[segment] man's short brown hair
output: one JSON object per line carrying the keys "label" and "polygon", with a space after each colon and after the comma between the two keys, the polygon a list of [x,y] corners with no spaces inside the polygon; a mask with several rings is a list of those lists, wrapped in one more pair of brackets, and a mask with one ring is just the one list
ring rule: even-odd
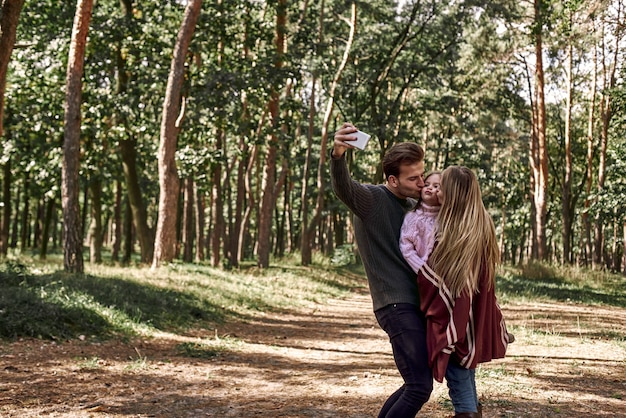
{"label": "man's short brown hair", "polygon": [[400,166],[407,164],[414,164],[423,161],[424,157],[424,151],[422,147],[413,142],[401,142],[393,145],[388,151],[383,158],[383,170],[386,180],[391,176],[399,177],[400,172]]}

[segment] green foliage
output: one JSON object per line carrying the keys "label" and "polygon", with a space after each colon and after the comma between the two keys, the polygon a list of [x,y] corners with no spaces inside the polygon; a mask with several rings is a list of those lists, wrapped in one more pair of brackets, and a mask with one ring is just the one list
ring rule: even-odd
{"label": "green foliage", "polygon": [[[611,93],[612,109],[604,186],[598,187],[600,112],[596,109],[591,196],[584,193],[587,173],[586,147],[590,85],[594,82],[590,62],[593,49],[600,46],[591,19],[608,12],[604,3],[589,17],[584,1],[542,2],[543,22],[532,21],[532,3],[501,1],[467,1],[357,2],[355,41],[346,51],[352,2],[338,1],[287,3],[287,49],[278,68],[275,43],[277,2],[247,1],[204,3],[187,59],[183,89],[185,111],[178,137],[177,162],[180,178],[193,178],[202,199],[209,203],[219,167],[227,230],[234,231],[236,204],[251,208],[242,254],[253,257],[267,137],[272,134],[279,138],[279,166],[284,160],[287,179],[276,206],[275,235],[300,242],[304,186],[310,221],[319,184],[315,176],[321,150],[321,127],[330,98],[330,87],[344,52],[350,56],[333,97],[334,109],[329,127],[330,135],[346,119],[374,136],[365,152],[350,152],[351,171],[358,181],[381,182],[380,158],[395,141],[417,141],[426,148],[427,169],[440,169],[451,164],[465,164],[477,172],[486,203],[503,239],[505,257],[514,261],[525,256],[530,234],[531,175],[528,162],[530,137],[533,47],[529,34],[541,23],[547,57],[545,68],[549,97],[547,129],[550,162],[547,229],[554,253],[558,253],[562,223],[562,179],[564,175],[564,87],[567,45],[573,45],[574,85],[572,123],[572,208],[573,242],[581,239],[580,219],[585,211],[605,224],[605,246],[612,254],[616,227],[626,217],[621,199],[624,194],[624,105],[623,68]],[[97,1],[91,21],[83,81],[82,132],[80,185],[83,190],[95,181],[102,183],[103,221],[113,218],[116,185],[123,177],[119,148],[120,140],[134,143],[140,184],[149,226],[153,228],[157,220],[158,174],[156,157],[163,104],[173,47],[185,7],[180,1],[134,2],[127,12],[117,0]],[[5,118],[0,164],[11,163],[10,199],[23,198],[20,207],[29,208],[28,219],[40,219],[40,207],[50,198],[58,201],[52,218],[60,219],[59,191],[61,180],[65,74],[74,7],[70,2],[25,1],[7,79]],[[321,168],[325,186],[325,217],[347,218],[348,212],[328,191],[328,166]],[[25,247],[37,239],[38,227],[14,218],[17,244]],[[280,103],[276,123],[270,123],[267,105],[273,91],[279,93]],[[90,224],[90,201],[80,201],[85,213],[85,227]],[[304,178],[304,157],[310,148],[309,178]],[[289,223],[279,220],[280,211],[290,211]],[[209,223],[215,210],[206,204],[206,219]],[[246,179],[240,179],[238,168],[249,169]],[[310,100],[314,99],[314,112],[309,123]],[[589,208],[581,206],[585,198],[593,202]]]}
{"label": "green foliage", "polygon": [[335,248],[333,255],[331,259],[331,265],[335,266],[340,267],[351,265],[355,263],[356,259],[355,254],[355,250],[353,245],[347,244]]}

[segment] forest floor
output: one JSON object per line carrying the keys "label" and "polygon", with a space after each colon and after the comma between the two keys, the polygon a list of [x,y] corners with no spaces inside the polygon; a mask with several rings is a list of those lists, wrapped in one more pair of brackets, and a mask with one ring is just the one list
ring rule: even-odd
{"label": "forest floor", "polygon": [[[386,337],[375,322],[369,294],[352,293],[348,298],[288,312],[261,314],[249,321],[227,323],[216,329],[194,329],[187,336],[163,334],[145,340],[94,342],[88,338],[69,341],[22,340],[0,343],[0,417],[269,417],[375,417],[386,398],[401,384]],[[477,370],[477,382],[485,417],[626,417],[626,309],[559,303],[519,303],[503,305],[507,324],[518,340],[510,346],[507,358],[483,365]],[[418,416],[445,417],[453,415],[445,385],[435,383],[435,391]]]}

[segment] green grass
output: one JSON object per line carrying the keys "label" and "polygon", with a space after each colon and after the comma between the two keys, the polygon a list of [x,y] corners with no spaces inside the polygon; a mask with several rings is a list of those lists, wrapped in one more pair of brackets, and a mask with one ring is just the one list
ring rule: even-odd
{"label": "green grass", "polygon": [[31,337],[47,339],[69,339],[83,336],[102,339],[113,338],[129,338],[139,335],[149,335],[156,331],[181,332],[194,327],[211,328],[228,319],[237,318],[243,321],[259,312],[287,310],[345,296],[351,289],[366,286],[364,276],[352,274],[347,270],[321,266],[308,268],[288,264],[262,269],[251,266],[229,271],[196,264],[171,264],[155,271],[140,267],[86,266],[85,275],[67,274],[61,271],[62,265],[31,260],[21,261],[10,260],[0,264],[0,339],[14,339],[20,337]]}
{"label": "green grass", "polygon": [[[330,298],[341,298],[355,288],[365,290],[366,282],[362,268],[350,265],[337,266],[333,260],[316,260],[313,267],[301,267],[293,260],[286,260],[264,269],[249,265],[236,269],[225,270],[200,264],[173,263],[154,271],[142,266],[122,267],[87,264],[84,276],[63,273],[61,260],[43,262],[23,257],[0,261],[0,339],[10,340],[21,337],[52,339],[88,338],[92,339],[129,338],[161,331],[179,333],[194,328],[212,329],[229,319],[246,320],[261,312],[278,312],[325,302]],[[501,301],[516,300],[563,301],[626,307],[626,281],[622,276],[571,268],[532,264],[522,268],[504,267],[498,277],[498,296]],[[201,343],[180,348],[193,356],[211,356],[218,346]]]}
{"label": "green grass", "polygon": [[545,264],[533,263],[520,267],[504,267],[497,278],[497,290],[499,299],[504,302],[511,300],[557,301],[610,306],[626,307],[626,279],[622,275],[599,271],[593,271],[576,267],[551,266]]}

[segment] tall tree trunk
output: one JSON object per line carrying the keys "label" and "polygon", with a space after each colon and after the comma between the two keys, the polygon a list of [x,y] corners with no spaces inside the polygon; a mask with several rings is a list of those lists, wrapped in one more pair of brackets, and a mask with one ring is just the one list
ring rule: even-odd
{"label": "tall tree trunk", "polygon": [[80,132],[81,122],[80,108],[82,93],[82,80],[87,36],[92,12],[93,0],[78,0],[75,14],[67,68],[64,141],[63,146],[62,181],[62,197],[64,236],[64,271],[83,274],[84,268],[79,203]]}
{"label": "tall tree trunk", "polygon": [[[309,222],[309,193],[310,189],[308,185],[309,181],[312,149],[316,121],[315,117],[316,113],[316,105],[317,73],[314,69],[311,82],[311,92],[309,106],[309,114],[306,151],[303,166],[302,176],[301,205],[301,238],[300,243],[301,259],[301,263],[304,267],[310,265],[312,261],[312,245],[310,237],[307,234]],[[323,10],[324,1],[322,1],[321,8]]]}
{"label": "tall tree trunk", "polygon": [[[244,255],[244,246],[250,239],[254,239],[258,231],[251,231],[249,227],[251,217],[253,213],[259,213],[261,175],[259,150],[260,148],[256,143],[260,141],[267,117],[269,113],[269,109],[266,106],[257,124],[256,130],[253,136],[253,145],[249,153],[245,153],[247,160],[243,180],[247,198],[247,204],[242,218],[240,231],[238,239],[237,258],[240,262]],[[256,247],[252,252],[256,255]]]}
{"label": "tall tree trunk", "polygon": [[[259,165],[259,146],[253,145],[248,161],[244,177],[244,182],[248,200],[247,205],[242,220],[242,225],[238,240],[237,259],[240,260],[243,258],[243,249],[246,241],[246,237],[250,235],[249,227],[251,215],[255,210],[258,214],[259,208],[259,200],[258,195],[259,187],[254,188],[253,183],[259,185],[258,181],[254,182],[252,181],[253,173]],[[265,112],[261,119],[261,122],[258,127],[257,138],[258,138],[261,127],[265,117]]]}
{"label": "tall tree trunk", "polygon": [[3,136],[4,104],[4,98],[6,86],[6,76],[10,59],[16,38],[16,30],[18,23],[19,17],[25,0],[5,0],[0,3],[0,140]]}
{"label": "tall tree trunk", "polygon": [[[221,264],[222,250],[226,231],[224,215],[224,203],[222,182],[223,164],[227,164],[225,141],[224,140],[225,135],[223,127],[223,117],[218,115],[216,122],[218,126],[216,134],[215,150],[225,158],[217,160],[212,168],[212,207],[211,228],[212,232],[211,239],[211,264],[216,267]],[[225,44],[224,39],[220,36],[217,47],[217,56],[218,66],[222,67],[224,58],[224,48]],[[218,10],[222,10],[222,0],[217,0],[217,6]]]}
{"label": "tall tree trunk", "polygon": [[[300,244],[301,258],[301,265],[308,266],[312,261],[312,245],[310,236],[308,236],[309,222],[309,189],[308,185],[310,172],[311,158],[316,121],[316,110],[317,106],[316,101],[317,98],[316,93],[318,81],[318,71],[314,68],[311,83],[311,92],[309,106],[309,112],[306,153],[303,167],[301,200],[302,204],[301,227],[301,240]],[[320,13],[318,27],[318,44],[317,48],[321,48],[324,37],[323,25],[325,12],[324,7],[326,1],[322,0],[320,6]],[[332,95],[329,100],[333,100]]]}
{"label": "tall tree trunk", "polygon": [[291,212],[291,208],[289,196],[293,187],[290,187],[289,182],[283,182],[283,201],[282,210],[279,210],[278,206],[275,207],[275,223],[277,226],[276,234],[274,234],[274,255],[281,259],[284,255],[288,240],[289,240],[288,235],[289,234],[288,227],[287,214]]}
{"label": "tall tree trunk", "polygon": [[133,218],[134,216],[131,204],[130,203],[130,199],[127,199],[125,204],[124,229],[123,228],[124,242],[122,260],[122,264],[126,265],[130,263],[132,255],[133,243]]}
{"label": "tall tree trunk", "polygon": [[45,201],[40,200],[39,199],[37,203],[36,218],[33,223],[33,243],[32,248],[38,248],[40,243],[41,235],[40,236],[43,225],[42,224],[45,215],[44,214],[45,211],[44,206]]}
{"label": "tall tree trunk", "polygon": [[[602,123],[600,139],[597,191],[598,196],[604,195],[604,186],[606,174],[606,156],[610,122],[613,115],[613,111],[609,93],[615,85],[616,79],[615,75],[620,54],[620,43],[623,31],[619,23],[612,36],[614,40],[612,61],[607,63],[606,54],[606,49],[603,42],[609,37],[605,36],[604,24],[602,38],[603,46],[602,50],[603,58],[603,86],[602,95],[600,103],[601,123]],[[593,263],[594,267],[599,267],[602,265],[604,245],[604,218],[600,209],[595,217],[594,230],[594,246]],[[618,6],[616,22],[621,22],[621,1],[617,1]]]}
{"label": "tall tree trunk", "polygon": [[[287,213],[291,213],[290,197],[293,190],[293,183],[287,180],[286,174],[289,170],[289,159],[283,157],[283,161],[281,171],[276,183],[275,191],[276,193],[276,201],[274,205],[275,211],[275,219],[276,231],[272,236],[272,243],[269,248],[274,248],[274,255],[280,258],[284,256],[285,250],[290,240],[290,226],[287,222],[288,218]],[[289,126],[283,121],[290,120],[290,112],[287,108],[283,113],[281,128],[281,135],[283,138],[300,137],[298,127],[295,135],[290,133]],[[283,189],[283,204],[281,213],[279,213],[279,209],[276,204],[280,190]],[[293,83],[290,79],[285,88],[285,93],[284,97],[290,97],[292,91]],[[281,148],[286,149],[288,145]]]}
{"label": "tall tree trunk", "polygon": [[[342,60],[336,70],[330,86],[328,97],[329,97],[324,115],[322,126],[320,150],[320,156],[317,169],[317,191],[316,204],[311,221],[308,225],[305,225],[303,230],[301,247],[305,248],[305,241],[310,242],[313,235],[320,225],[324,208],[324,203],[326,179],[326,164],[329,129],[333,113],[335,92],[339,85],[340,80],[350,55],[356,29],[356,15],[357,11],[355,2],[353,2],[351,8],[351,17],[349,23],[349,34],[343,54]],[[308,261],[304,259],[304,250],[302,264],[306,266],[305,261],[310,262],[310,253]]]}
{"label": "tall tree trunk", "polygon": [[[229,267],[233,266],[232,262],[233,256],[232,252],[233,248],[233,241],[237,241],[235,234],[234,236],[235,225],[234,225],[236,216],[233,207],[234,203],[233,192],[233,187],[231,179],[233,175],[234,167],[239,165],[241,159],[235,154],[232,159],[232,163],[226,163],[223,183],[225,206],[225,219],[224,232],[223,255],[226,259],[225,266]],[[235,183],[240,180],[235,179]],[[242,215],[239,212],[239,217]]]}
{"label": "tall tree trunk", "polygon": [[40,260],[45,260],[47,257],[47,251],[48,243],[50,235],[50,225],[52,224],[53,214],[56,205],[54,196],[46,201],[42,230],[42,236],[39,257]]}
{"label": "tall tree trunk", "polygon": [[[221,261],[222,239],[225,233],[224,207],[222,181],[222,161],[217,160],[212,170],[212,216],[211,255],[211,264],[217,268]],[[223,129],[219,128],[217,134],[216,150],[219,150],[220,154],[224,155],[225,150],[223,137],[224,135]]]}
{"label": "tall tree trunk", "polygon": [[195,201],[194,209],[195,211],[195,232],[196,236],[195,241],[195,261],[199,263],[204,260],[204,245],[205,237],[204,239],[205,216],[204,212],[205,210],[205,205],[204,194],[198,189],[196,181],[193,185],[193,193]]}
{"label": "tall tree trunk", "polygon": [[[0,142],[1,144],[4,133],[3,123],[4,119],[4,100],[6,85],[6,76],[10,59],[16,38],[16,30],[23,5],[24,0],[15,0],[0,2]],[[11,198],[10,194],[11,188],[11,161],[9,158],[3,167],[3,193],[2,200],[4,203],[2,214],[2,223],[0,231],[0,255],[7,256],[9,245],[9,234],[11,214]]]}
{"label": "tall tree trunk", "polygon": [[[123,219],[122,213],[123,209],[127,207],[127,200],[123,200],[123,193],[122,182],[118,178],[116,185],[113,221],[113,239],[111,257],[112,261],[117,262],[120,258],[120,250],[122,249]],[[131,181],[137,181],[135,165],[136,159],[136,153],[134,149],[135,141],[120,141],[119,147],[122,158],[123,171],[127,184]],[[118,40],[115,53],[116,57],[116,95],[121,96],[126,94],[128,86],[129,77],[126,67],[127,58],[122,52],[123,48],[122,40]],[[153,240],[148,227],[144,224],[146,235],[144,242],[147,246],[145,249],[150,251],[147,255],[142,252],[142,260],[147,263],[152,259],[153,247]],[[131,21],[133,17],[132,12],[132,0],[120,0],[120,5],[122,13],[126,20]],[[115,125],[126,127],[127,121],[123,112],[115,112],[113,118]],[[141,194],[133,196],[132,200],[138,202],[142,206],[142,199]],[[137,208],[138,211],[145,213],[145,208]],[[140,188],[136,186],[135,192],[141,193]],[[120,38],[125,38],[128,34],[123,34]],[[127,147],[134,147],[128,151]]]}
{"label": "tall tree trunk", "polygon": [[626,220],[624,220],[623,223],[622,244],[623,245],[622,250],[622,274],[626,275]]}
{"label": "tall tree trunk", "polygon": [[[250,159],[248,142],[244,133],[240,132],[239,137],[240,155],[233,164],[237,164],[236,192],[234,212],[234,218],[231,213],[229,247],[228,256],[231,267],[238,267],[241,260],[241,247],[243,239],[243,235],[242,231],[247,227],[247,220],[246,213],[250,213],[250,205],[244,209],[247,191],[246,188],[247,169]],[[241,90],[242,110],[242,114],[240,126],[245,127],[251,126],[251,116],[249,111],[247,93]],[[248,40],[250,36],[249,28],[250,24],[247,19],[244,24],[244,46],[242,59],[247,60],[250,52]],[[252,132],[251,127],[248,131]],[[264,119],[263,115],[260,119]]]}
{"label": "tall tree trunk", "polygon": [[81,223],[80,221],[81,226],[80,235],[85,238],[86,235],[86,231],[85,229],[87,221],[87,215],[89,207],[89,186],[86,182],[83,189],[83,205],[81,209]]}
{"label": "tall tree trunk", "polygon": [[93,179],[90,185],[91,205],[91,221],[88,235],[89,239],[90,253],[90,262],[98,264],[102,262],[102,237],[103,233],[102,220],[102,183],[100,179]]}
{"label": "tall tree trunk", "polygon": [[158,159],[159,183],[160,187],[158,219],[152,268],[157,268],[164,262],[172,261],[176,252],[176,230],[177,206],[180,185],[176,166],[175,155],[177,144],[177,138],[184,111],[181,107],[182,92],[185,70],[185,60],[189,46],[195,30],[196,23],[200,14],[202,2],[201,0],[188,0],[182,23],[177,38],[170,69],[163,108]]}
{"label": "tall tree trunk", "polygon": [[[500,209],[500,228],[499,247],[503,262],[509,261],[511,264],[515,264],[515,258],[513,254],[513,249],[511,246],[510,256],[510,260],[507,260],[507,254],[506,225],[507,220],[506,195],[505,193],[501,193],[499,197]],[[503,178],[508,178],[509,174],[510,166],[512,158],[507,158],[504,167],[504,174]]]}
{"label": "tall tree trunk", "polygon": [[182,232],[183,254],[183,261],[189,263],[193,261],[193,240],[194,236],[193,232],[194,222],[193,218],[194,204],[194,182],[189,176],[183,180],[184,189],[183,192],[183,209]]}
{"label": "tall tree trunk", "polygon": [[[587,127],[587,143],[586,166],[585,198],[582,216],[582,224],[584,244],[584,265],[588,265],[591,263],[593,251],[593,244],[591,236],[591,223],[589,213],[591,205],[591,191],[593,180],[593,165],[594,143],[595,102],[597,86],[597,46],[594,39],[593,52],[593,60],[592,89],[590,95],[590,100]],[[592,29],[595,34],[595,24]]]}
{"label": "tall tree trunk", "polygon": [[122,184],[120,180],[116,180],[115,199],[113,211],[113,221],[112,219],[113,229],[112,244],[111,257],[112,261],[117,262],[119,259],[119,253],[121,248],[122,226]]}
{"label": "tall tree trunk", "polygon": [[534,113],[535,117],[533,121],[536,138],[536,163],[533,167],[534,185],[534,239],[533,248],[536,248],[536,258],[540,260],[547,260],[546,224],[547,212],[548,170],[548,159],[546,133],[546,122],[543,61],[542,33],[543,27],[543,0],[534,0],[535,22],[535,31],[534,35],[536,63],[535,74],[535,103],[536,109]]}
{"label": "tall tree trunk", "polygon": [[15,198],[15,202],[14,206],[16,209],[13,219],[10,237],[9,244],[9,248],[16,248],[19,240],[18,239],[19,220],[20,216],[19,205],[20,207],[21,190],[19,187]]}
{"label": "tall tree trunk", "polygon": [[154,242],[153,231],[149,226],[147,220],[146,208],[143,200],[137,167],[136,141],[130,138],[128,139],[119,141],[120,152],[122,159],[122,164],[127,188],[128,202],[132,215],[130,218],[134,224],[140,247],[142,263],[148,263],[152,260],[154,248]]}
{"label": "tall tree trunk", "polygon": [[29,245],[27,245],[29,229],[30,201],[30,186],[31,182],[30,177],[30,172],[24,172],[24,177],[23,198],[22,207],[20,215],[20,249],[23,253]]}
{"label": "tall tree trunk", "polygon": [[620,271],[621,254],[620,253],[621,249],[618,244],[619,240],[619,233],[620,219],[619,219],[617,210],[615,207],[613,215],[613,229],[612,252],[611,263],[610,268],[616,272]]}
{"label": "tall tree trunk", "polygon": [[11,212],[11,184],[12,180],[11,165],[11,158],[8,158],[6,162],[3,166],[3,177],[2,200],[4,203],[2,210],[2,223],[0,233],[0,255],[5,257],[8,253]]}
{"label": "tall tree trunk", "polygon": [[[268,139],[262,186],[263,193],[261,199],[258,233],[258,267],[268,267],[271,249],[272,214],[276,201],[279,188],[276,182],[277,160],[278,151],[279,105],[280,99],[278,90],[275,86],[272,91],[269,106],[272,127],[270,136]],[[276,29],[275,45],[276,49],[275,68],[279,71],[283,65],[286,42],[287,4],[286,0],[278,0],[277,4]]]}
{"label": "tall tree trunk", "polygon": [[246,194],[245,183],[245,176],[248,159],[248,146],[245,138],[242,134],[240,137],[240,148],[242,152],[237,165],[236,184],[235,196],[234,217],[231,224],[229,243],[229,262],[232,267],[238,267],[240,259],[239,247],[241,231],[244,225],[243,224],[244,207]]}
{"label": "tall tree trunk", "polygon": [[[566,80],[566,98],[565,121],[564,143],[565,161],[564,174],[562,186],[562,220],[563,224],[562,231],[563,250],[562,259],[562,264],[571,264],[572,260],[571,246],[572,226],[572,192],[571,188],[572,176],[572,158],[571,135],[572,107],[573,85],[573,51],[572,40],[569,38],[567,49]],[[572,23],[571,10],[569,13],[569,26],[571,29]]]}

